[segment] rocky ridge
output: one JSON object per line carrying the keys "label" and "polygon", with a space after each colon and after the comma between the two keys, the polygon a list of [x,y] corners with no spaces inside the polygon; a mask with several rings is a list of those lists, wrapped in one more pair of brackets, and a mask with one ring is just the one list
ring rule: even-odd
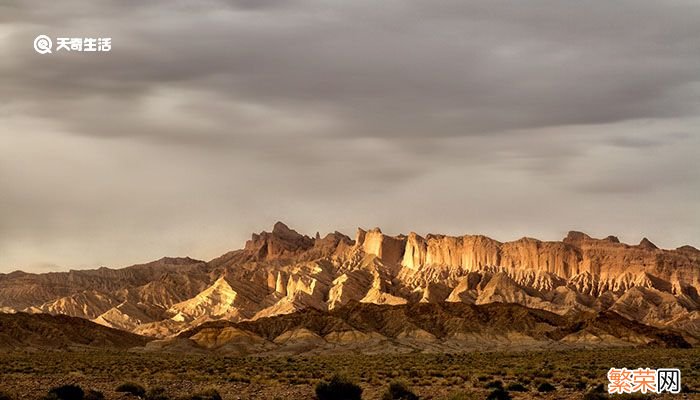
{"label": "rocky ridge", "polygon": [[312,238],[301,234],[278,222],[271,231],[253,235],[243,248],[206,262],[184,258],[170,258],[117,270],[102,268],[97,270],[44,274],[13,273],[0,275],[0,309],[70,315],[90,319],[104,325],[156,337],[170,337],[209,321],[220,320],[243,322],[305,310],[332,311],[354,302],[387,305],[454,303],[481,305],[496,303],[513,303],[567,317],[584,313],[596,315],[609,312],[646,325],[677,330],[693,343],[700,337],[700,251],[690,246],[669,250],[660,249],[645,238],[637,245],[624,244],[614,237],[596,239],[579,232],[571,232],[561,241],[550,242],[524,238],[511,242],[500,242],[481,235],[449,236],[416,234],[389,236],[377,228],[368,231],[359,229],[354,239],[338,232]]}

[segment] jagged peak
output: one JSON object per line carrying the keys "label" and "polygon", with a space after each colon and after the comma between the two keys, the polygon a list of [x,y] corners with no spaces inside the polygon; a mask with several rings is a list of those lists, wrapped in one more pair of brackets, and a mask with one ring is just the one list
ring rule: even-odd
{"label": "jagged peak", "polygon": [[413,231],[412,231],[408,234],[407,238],[408,240],[415,241],[421,241],[425,239],[420,235]]}
{"label": "jagged peak", "polygon": [[225,276],[226,275],[222,275],[211,285],[216,287],[221,286],[230,286]]}
{"label": "jagged peak", "polygon": [[620,241],[617,237],[613,235],[609,235],[604,239],[603,240],[613,243],[620,243]]}
{"label": "jagged peak", "polygon": [[221,292],[225,293],[234,292],[234,290],[225,275],[221,275],[216,281],[203,291],[199,293],[199,296],[208,296],[214,293],[221,293]]}
{"label": "jagged peak", "polygon": [[244,250],[253,253],[254,257],[258,259],[265,259],[285,257],[293,255],[313,247],[314,239],[300,234],[283,223],[278,221],[274,224],[272,232],[268,232],[264,231],[259,234],[253,234],[251,240],[247,241]]}
{"label": "jagged peak", "polygon": [[274,224],[271,232],[263,231],[259,233],[253,233],[251,236],[251,240],[255,241],[260,239],[262,237],[266,237],[273,236],[278,238],[287,239],[292,239],[304,237],[309,237],[300,234],[296,231],[290,228],[284,222],[278,221]]}
{"label": "jagged peak", "polygon": [[645,249],[652,250],[657,250],[658,248],[657,246],[648,239],[645,236],[640,242],[638,246]]}
{"label": "jagged peak", "polygon": [[364,241],[365,237],[366,237],[367,231],[359,227],[358,227],[356,232],[355,241],[355,245],[357,246],[361,246]]}
{"label": "jagged peak", "polygon": [[676,249],[676,250],[685,252],[700,253],[700,250],[692,246],[688,245],[684,245],[677,248]]}
{"label": "jagged peak", "polygon": [[346,235],[338,231],[336,231],[327,234],[321,238],[320,233],[317,233],[317,236],[315,240],[317,243],[332,242],[343,241],[347,243],[352,243],[352,240]]}
{"label": "jagged peak", "polygon": [[272,234],[277,236],[284,237],[294,238],[303,236],[296,231],[292,229],[290,229],[287,225],[279,221],[274,224],[272,231]]}
{"label": "jagged peak", "polygon": [[591,240],[592,238],[588,235],[582,232],[578,231],[569,231],[567,235],[563,240],[566,243],[578,243],[587,240]]}

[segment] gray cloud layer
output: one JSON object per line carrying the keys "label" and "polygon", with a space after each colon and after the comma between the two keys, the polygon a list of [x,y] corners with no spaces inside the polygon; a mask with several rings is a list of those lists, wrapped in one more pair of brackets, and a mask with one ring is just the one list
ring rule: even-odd
{"label": "gray cloud layer", "polygon": [[[306,232],[380,225],[390,232],[486,233],[503,240],[525,235],[557,240],[567,229],[581,229],[598,235],[617,234],[632,242],[646,235],[667,248],[689,243],[698,246],[700,231],[700,134],[700,5],[690,1],[467,1],[206,1],[194,3],[177,1],[68,1],[14,1],[0,3],[0,188],[0,270],[31,269],[47,264],[75,267],[127,264],[169,254],[209,258],[241,245],[248,234],[281,219]],[[30,44],[39,33],[55,36],[112,36],[112,53],[37,55]]]}

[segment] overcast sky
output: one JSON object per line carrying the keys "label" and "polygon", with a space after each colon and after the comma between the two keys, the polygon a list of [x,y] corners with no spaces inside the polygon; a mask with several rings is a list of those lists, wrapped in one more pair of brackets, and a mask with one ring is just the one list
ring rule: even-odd
{"label": "overcast sky", "polygon": [[[330,0],[152,1],[0,0],[0,272],[124,266],[168,256],[190,256],[207,260],[242,246],[252,231],[269,230],[277,219],[306,234],[339,230],[353,236],[356,228],[380,226],[386,233],[483,233],[502,241],[528,236],[557,241],[573,229],[635,243],[645,236],[666,249],[688,244],[700,247],[700,3],[696,1],[516,1]],[[112,52],[37,54],[32,47],[35,36],[60,37],[112,37]]]}

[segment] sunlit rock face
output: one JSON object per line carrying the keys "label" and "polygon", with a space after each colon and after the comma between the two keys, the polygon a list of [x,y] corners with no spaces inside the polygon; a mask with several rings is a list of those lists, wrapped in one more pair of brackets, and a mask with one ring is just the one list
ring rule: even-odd
{"label": "sunlit rock face", "polygon": [[378,228],[368,230],[358,229],[354,240],[339,232],[309,236],[301,234],[278,221],[271,231],[254,234],[242,250],[232,251],[208,262],[182,258],[166,258],[150,263],[117,270],[102,268],[98,270],[48,274],[14,273],[0,276],[0,310],[60,314],[83,317],[108,326],[161,337],[171,335],[210,320],[242,321],[287,314],[306,309],[329,311],[353,302],[391,305],[444,302],[473,304],[514,303],[563,315],[579,312],[594,313],[610,310],[644,324],[677,328],[700,338],[700,251],[690,246],[669,250],[660,249],[646,238],[637,245],[622,244],[614,235],[598,240],[580,232],[571,232],[561,241],[541,241],[530,237],[504,243],[481,235],[450,236],[434,234],[386,235]]}
{"label": "sunlit rock face", "polygon": [[408,237],[401,265],[412,270],[417,270],[424,266],[439,265],[462,271],[469,271],[478,270],[492,266],[500,265],[500,243],[484,236],[471,236],[453,237],[441,235],[429,235],[425,238],[411,232]]}
{"label": "sunlit rock face", "polygon": [[676,250],[660,250],[646,238],[637,246],[622,244],[613,236],[601,240],[592,238],[580,232],[571,232],[562,242],[545,242],[529,238],[523,238],[512,242],[502,243],[483,236],[469,236],[453,237],[438,235],[429,235],[425,238],[413,233],[408,235],[401,265],[418,275],[422,270],[434,275],[436,267],[444,275],[462,274],[467,272],[503,270],[518,283],[540,289],[551,289],[565,283],[572,284],[579,291],[597,296],[606,291],[621,292],[636,286],[665,286],[665,290],[678,294],[697,291],[700,277],[698,269],[699,251],[689,246],[685,246]]}
{"label": "sunlit rock face", "polygon": [[392,265],[396,264],[402,257],[404,253],[406,240],[403,236],[395,237],[384,235],[378,227],[366,232],[362,229],[358,229],[356,244],[357,248],[362,250],[365,254],[375,256],[387,264]]}

